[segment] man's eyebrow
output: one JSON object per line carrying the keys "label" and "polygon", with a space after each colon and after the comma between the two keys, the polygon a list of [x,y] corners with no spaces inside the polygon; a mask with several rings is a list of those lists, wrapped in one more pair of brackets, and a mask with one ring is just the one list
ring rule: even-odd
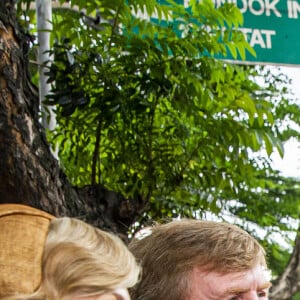
{"label": "man's eyebrow", "polygon": [[[242,288],[236,287],[238,288],[230,288],[225,291],[225,295],[237,294],[244,293],[248,292],[250,290],[248,289]],[[261,290],[268,289],[272,286],[271,282],[265,282],[265,283],[259,286],[257,290]]]}
{"label": "man's eyebrow", "polygon": [[272,283],[268,281],[269,282],[266,282],[260,286],[259,287],[260,291],[262,289],[269,289],[272,285]]}

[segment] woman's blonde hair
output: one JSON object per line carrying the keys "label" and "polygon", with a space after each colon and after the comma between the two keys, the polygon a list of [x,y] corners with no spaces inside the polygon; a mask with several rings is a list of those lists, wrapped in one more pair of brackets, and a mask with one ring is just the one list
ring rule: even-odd
{"label": "woman's blonde hair", "polygon": [[76,296],[90,296],[102,294],[106,292],[110,292],[118,288],[128,288],[133,286],[137,282],[139,274],[139,267],[134,257],[123,242],[118,237],[114,235],[96,228],[84,222],[77,219],[64,217],[55,219],[51,221],[42,259],[42,281],[37,291],[31,295],[13,296],[0,299],[29,299],[52,300],[68,300]]}

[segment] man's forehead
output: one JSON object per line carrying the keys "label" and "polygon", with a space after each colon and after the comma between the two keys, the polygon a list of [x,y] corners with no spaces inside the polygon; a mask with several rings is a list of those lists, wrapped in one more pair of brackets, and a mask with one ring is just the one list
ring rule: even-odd
{"label": "man's forehead", "polygon": [[[245,287],[246,288],[240,287],[233,287],[226,289],[224,293],[226,295],[236,294],[240,294],[245,293],[249,291],[249,288]],[[265,290],[269,289],[272,285],[271,282],[267,281],[265,281],[257,286],[257,290]]]}
{"label": "man's forehead", "polygon": [[[192,280],[192,289],[198,294],[205,297],[202,299],[219,299],[225,296],[225,295],[240,294],[248,292],[251,290],[267,290],[271,287],[270,278],[270,272],[263,266],[259,265],[249,270],[241,271],[224,273],[220,273],[213,271],[202,271],[200,267],[193,269]],[[198,292],[195,291],[197,288]]]}

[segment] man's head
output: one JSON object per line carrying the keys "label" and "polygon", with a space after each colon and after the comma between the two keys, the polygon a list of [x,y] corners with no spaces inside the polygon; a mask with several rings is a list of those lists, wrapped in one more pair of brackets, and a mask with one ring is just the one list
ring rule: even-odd
{"label": "man's head", "polygon": [[[184,300],[199,299],[195,296],[195,289],[201,289],[201,286],[195,286],[195,276],[198,274],[202,279],[208,274],[225,275],[233,273],[240,274],[244,274],[248,271],[257,268],[266,269],[265,253],[263,249],[255,239],[243,230],[237,226],[225,223],[208,221],[186,220],[181,220],[158,226],[151,229],[152,233],[141,239],[135,239],[130,243],[129,248],[140,262],[142,267],[142,276],[140,282],[131,290],[133,300]],[[217,298],[202,297],[198,300],[215,299]]]}

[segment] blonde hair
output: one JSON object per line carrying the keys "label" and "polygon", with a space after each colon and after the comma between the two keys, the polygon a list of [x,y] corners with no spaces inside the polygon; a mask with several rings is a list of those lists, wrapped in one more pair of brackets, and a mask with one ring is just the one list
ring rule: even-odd
{"label": "blonde hair", "polygon": [[141,278],[137,285],[130,292],[133,300],[181,300],[188,299],[190,287],[189,282],[191,273],[195,267],[207,272],[214,271],[223,274],[248,270],[259,264],[266,267],[265,253],[264,250],[256,240],[246,232],[240,228],[234,225],[226,223],[208,221],[190,220],[182,220],[180,221],[174,221],[167,224],[157,226],[151,229],[151,234],[141,239],[136,238],[129,244],[129,248],[141,264],[143,270]]}
{"label": "blonde hair", "polygon": [[31,295],[13,296],[0,299],[29,299],[52,300],[68,300],[75,296],[90,296],[102,294],[106,292],[110,292],[118,288],[128,288],[133,286],[137,282],[139,273],[139,267],[133,256],[122,241],[118,237],[114,235],[96,228],[82,221],[72,218],[63,217],[55,219],[51,221],[42,259],[42,281],[37,291]]}

